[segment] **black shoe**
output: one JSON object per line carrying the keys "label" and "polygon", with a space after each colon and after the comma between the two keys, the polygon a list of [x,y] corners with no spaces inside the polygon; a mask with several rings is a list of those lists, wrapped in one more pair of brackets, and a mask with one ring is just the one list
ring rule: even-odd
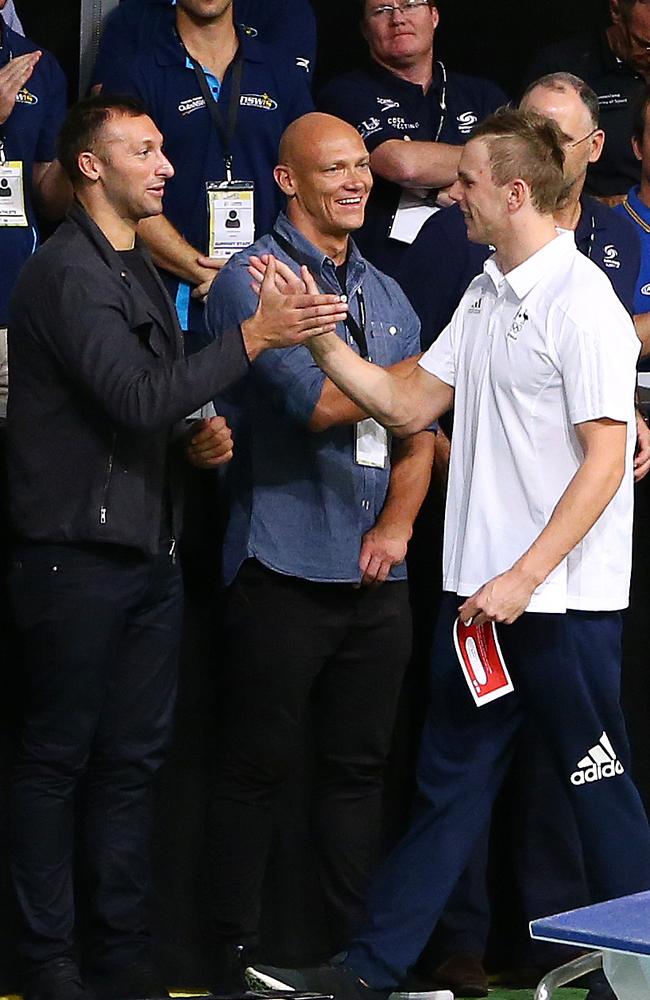
{"label": "black shoe", "polygon": [[481,957],[474,954],[457,953],[449,955],[431,974],[421,973],[418,978],[420,982],[419,987],[420,991],[435,990],[451,990],[457,997],[468,998],[484,997],[488,995],[488,977],[483,967]]}
{"label": "black shoe", "polygon": [[251,965],[254,959],[252,949],[242,944],[219,941],[214,945],[211,966],[212,970],[211,977],[213,983],[210,987],[211,993],[218,996],[227,994],[234,995],[245,993],[249,990],[244,971],[245,967]]}
{"label": "black shoe", "polygon": [[96,1000],[168,1000],[170,995],[153,966],[147,962],[136,962],[105,973],[93,981],[93,995]]}
{"label": "black shoe", "polygon": [[374,989],[365,984],[344,961],[336,960],[324,965],[297,970],[263,965],[250,966],[245,971],[246,978],[252,990],[293,991],[312,993],[333,997],[337,1000],[387,1000],[391,991]]}
{"label": "black shoe", "polygon": [[91,1000],[90,994],[86,990],[82,982],[78,966],[71,958],[60,958],[44,964],[35,969],[28,975],[23,988],[23,1000]]}

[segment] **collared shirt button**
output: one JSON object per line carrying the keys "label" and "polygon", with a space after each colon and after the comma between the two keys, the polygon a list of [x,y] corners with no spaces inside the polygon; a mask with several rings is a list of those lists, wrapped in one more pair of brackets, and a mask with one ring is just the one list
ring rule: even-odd
{"label": "collared shirt button", "polygon": [[342,294],[340,297],[341,302],[345,303],[348,301],[348,297],[346,294]]}
{"label": "collared shirt button", "polygon": [[392,325],[388,327],[388,331],[391,336],[395,336],[397,334],[397,330],[396,326]]}

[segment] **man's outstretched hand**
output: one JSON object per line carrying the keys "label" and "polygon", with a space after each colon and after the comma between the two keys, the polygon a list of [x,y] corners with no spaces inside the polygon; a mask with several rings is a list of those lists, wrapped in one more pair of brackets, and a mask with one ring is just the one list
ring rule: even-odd
{"label": "man's outstretched hand", "polygon": [[308,271],[304,277],[302,287],[308,290],[294,291],[298,283],[288,288],[283,273],[290,271],[270,254],[265,265],[265,272],[259,286],[259,303],[255,314],[242,324],[242,333],[246,350],[252,362],[263,350],[293,346],[304,343],[314,336],[335,331],[336,324],[346,319],[348,307],[339,295],[319,293]]}

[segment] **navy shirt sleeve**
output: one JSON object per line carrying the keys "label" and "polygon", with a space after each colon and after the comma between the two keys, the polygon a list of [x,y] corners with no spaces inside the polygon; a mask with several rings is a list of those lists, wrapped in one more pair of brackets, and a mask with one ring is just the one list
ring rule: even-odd
{"label": "navy shirt sleeve", "polygon": [[54,56],[46,52],[41,57],[41,62],[46,61],[47,65],[46,90],[47,96],[45,113],[34,152],[34,162],[39,163],[52,162],[57,156],[58,135],[66,114],[67,100],[67,88],[65,76]]}

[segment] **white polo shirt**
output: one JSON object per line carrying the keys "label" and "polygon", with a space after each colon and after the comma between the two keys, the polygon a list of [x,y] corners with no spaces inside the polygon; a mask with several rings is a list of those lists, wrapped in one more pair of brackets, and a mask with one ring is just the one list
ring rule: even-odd
{"label": "white polo shirt", "polygon": [[420,360],[422,367],[455,388],[455,415],[444,535],[443,589],[468,597],[490,579],[510,568],[540,534],[583,458],[574,425],[603,417],[627,423],[626,473],[618,492],[591,530],[535,592],[527,611],[616,610],[628,605],[633,505],[633,458],[636,436],[634,405],[635,367],[640,347],[632,321],[601,270],[576,249],[573,232],[560,235],[505,276],[492,257],[470,285],[448,327]]}

